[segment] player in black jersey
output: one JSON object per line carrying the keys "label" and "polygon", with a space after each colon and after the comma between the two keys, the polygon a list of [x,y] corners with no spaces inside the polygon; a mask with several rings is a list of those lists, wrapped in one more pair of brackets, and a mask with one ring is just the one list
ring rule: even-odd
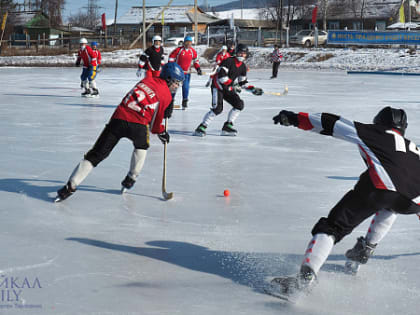
{"label": "player in black jersey", "polygon": [[293,289],[305,289],[312,283],[321,267],[329,255],[334,245],[370,216],[375,215],[365,237],[359,237],[355,246],[346,252],[347,259],[363,264],[367,262],[377,245],[389,231],[398,214],[420,214],[420,151],[414,143],[403,137],[407,126],[407,116],[404,110],[389,107],[385,107],[375,117],[372,125],[349,121],[337,115],[325,113],[319,114],[296,113],[283,110],[273,118],[275,124],[279,123],[285,126],[291,125],[304,130],[310,130],[324,135],[336,137],[356,144],[367,167],[366,171],[362,173],[355,187],[351,190],[336,204],[327,217],[323,217],[315,225],[312,230],[313,237],[308,245],[297,281],[292,282],[294,287],[285,289],[285,278],[275,278],[272,282],[273,287],[277,286],[280,293],[286,291],[290,294]]}
{"label": "player in black jersey", "polygon": [[164,60],[164,48],[160,45],[162,45],[162,39],[159,35],[155,35],[152,39],[153,45],[146,49],[140,57],[138,64],[138,68],[137,75],[138,77],[143,78],[147,75],[157,77],[159,77],[161,68],[165,63]]}
{"label": "player in black jersey", "polygon": [[232,105],[232,108],[228,115],[228,119],[224,124],[222,130],[222,135],[236,135],[237,131],[233,127],[234,122],[244,107],[244,103],[238,94],[241,91],[242,87],[250,91],[255,95],[263,95],[263,90],[248,84],[246,75],[247,73],[247,68],[244,62],[248,55],[248,46],[239,43],[235,57],[231,57],[226,59],[222,62],[217,70],[217,73],[214,75],[211,87],[212,99],[212,107],[209,112],[205,115],[201,124],[196,129],[194,135],[199,136],[205,136],[206,132],[206,129],[212,120],[223,111],[223,100],[225,100]]}

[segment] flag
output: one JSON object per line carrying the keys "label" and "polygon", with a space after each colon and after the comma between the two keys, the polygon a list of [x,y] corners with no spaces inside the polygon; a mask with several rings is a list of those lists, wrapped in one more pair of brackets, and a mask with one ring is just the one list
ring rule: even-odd
{"label": "flag", "polygon": [[106,17],[104,12],[101,17],[102,19],[102,28],[105,32],[106,28]]}
{"label": "flag", "polygon": [[404,7],[403,4],[402,4],[399,11],[399,19],[400,23],[405,23]]}
{"label": "flag", "polygon": [[8,16],[8,12],[6,12],[3,17],[2,23],[1,26],[1,30],[3,31],[5,29],[7,17]]}
{"label": "flag", "polygon": [[315,6],[312,12],[312,24],[316,24],[317,18],[317,12],[318,8],[319,7]]}
{"label": "flag", "polygon": [[162,11],[162,14],[161,25],[164,25],[164,11]]}

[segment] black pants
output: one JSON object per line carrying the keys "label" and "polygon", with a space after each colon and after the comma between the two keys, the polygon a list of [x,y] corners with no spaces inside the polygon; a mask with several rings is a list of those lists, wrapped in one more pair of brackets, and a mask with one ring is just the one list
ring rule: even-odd
{"label": "black pants", "polygon": [[212,109],[215,114],[218,115],[223,111],[223,100],[225,100],[230,104],[236,109],[241,110],[243,110],[244,106],[244,104],[242,100],[237,93],[233,91],[229,91],[225,88],[221,90],[217,88],[213,85],[211,89],[212,97]]}
{"label": "black pants", "polygon": [[403,214],[413,214],[420,211],[420,207],[416,205],[407,198],[397,192],[377,189],[373,185],[369,176],[368,171],[361,175],[359,180],[354,189],[349,191],[334,207],[330,212],[327,218],[322,217],[314,227],[312,231],[312,235],[319,233],[323,233],[335,236],[335,243],[337,243],[345,236],[351,233],[353,229],[373,214],[380,210],[385,209]]}
{"label": "black pants", "polygon": [[130,139],[136,149],[142,149],[147,150],[149,146],[149,135],[148,126],[117,119],[111,119],[102,132],[91,150],[88,151],[85,155],[85,159],[91,162],[94,167],[95,167],[109,155],[120,139],[124,137]]}
{"label": "black pants", "polygon": [[280,62],[273,62],[272,71],[272,75],[273,77],[277,77],[279,65],[280,65]]}

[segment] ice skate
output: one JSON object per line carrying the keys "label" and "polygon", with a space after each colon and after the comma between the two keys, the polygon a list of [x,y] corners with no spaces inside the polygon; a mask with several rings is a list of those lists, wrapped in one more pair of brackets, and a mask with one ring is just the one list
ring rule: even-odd
{"label": "ice skate", "polygon": [[308,294],[313,286],[316,280],[316,276],[314,271],[310,267],[303,265],[298,275],[294,276],[277,277],[271,280],[270,284],[263,290],[268,294],[275,297],[295,303],[301,294]]}
{"label": "ice skate", "polygon": [[127,175],[121,183],[122,186],[121,191],[122,194],[126,192],[128,190],[132,188],[135,183],[135,180],[134,180],[130,177]]}
{"label": "ice skate", "polygon": [[188,100],[187,99],[183,99],[182,104],[182,109],[185,110],[188,106]]}
{"label": "ice skate", "polygon": [[72,188],[70,182],[67,183],[67,184],[57,191],[57,195],[54,201],[55,202],[60,202],[66,199],[72,195],[72,194],[77,190]]}
{"label": "ice skate", "polygon": [[203,137],[206,135],[206,128],[207,128],[204,124],[200,124],[196,129],[193,134],[194,136]]}
{"label": "ice skate", "polygon": [[368,260],[373,254],[377,244],[372,244],[366,241],[365,237],[359,237],[356,243],[353,248],[347,251],[345,255],[347,259],[345,266],[345,271],[346,273],[355,275],[360,268],[360,264],[366,264]]}
{"label": "ice skate", "polygon": [[236,136],[237,134],[237,130],[233,128],[233,124],[230,122],[225,122],[223,126],[221,135],[224,136]]}
{"label": "ice skate", "polygon": [[94,97],[98,97],[99,96],[99,92],[98,89],[94,88],[92,88],[91,96]]}
{"label": "ice skate", "polygon": [[82,93],[81,94],[82,97],[90,97],[92,96],[91,91],[89,88],[85,88],[85,91]]}

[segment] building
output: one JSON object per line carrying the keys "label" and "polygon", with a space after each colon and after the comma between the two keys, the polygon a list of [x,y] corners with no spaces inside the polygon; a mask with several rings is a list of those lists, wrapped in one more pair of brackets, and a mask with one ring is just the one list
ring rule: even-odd
{"label": "building", "polygon": [[[386,30],[387,26],[399,21],[399,11],[402,1],[400,0],[359,0],[354,1],[328,0],[326,24],[328,30],[338,29],[359,30]],[[304,16],[296,18],[291,22],[292,28],[297,29],[312,29],[312,10],[305,10]],[[323,25],[323,11],[318,7],[317,16],[317,24],[320,29]],[[405,1],[405,5],[406,17],[408,16],[408,1]],[[412,12],[413,19],[418,18],[413,7]]]}
{"label": "building", "polygon": [[[175,34],[183,34],[187,31],[195,31],[195,22],[194,18],[195,12],[194,6],[180,6],[173,5],[165,10],[163,16],[158,15],[163,8],[160,6],[152,6],[146,7],[146,25],[148,26],[157,16],[157,19],[147,32],[147,39],[149,42],[154,35],[165,35],[162,37],[166,38]],[[110,23],[107,23],[107,32],[108,36],[123,37],[127,40],[132,40],[140,34],[143,22],[143,7],[139,6],[135,6],[117,20],[116,26],[115,28],[114,22]],[[197,9],[198,31],[202,33],[205,31],[206,25],[210,22],[217,20],[217,18],[206,13],[198,7]],[[114,33],[114,29],[116,29],[116,33]]]}

